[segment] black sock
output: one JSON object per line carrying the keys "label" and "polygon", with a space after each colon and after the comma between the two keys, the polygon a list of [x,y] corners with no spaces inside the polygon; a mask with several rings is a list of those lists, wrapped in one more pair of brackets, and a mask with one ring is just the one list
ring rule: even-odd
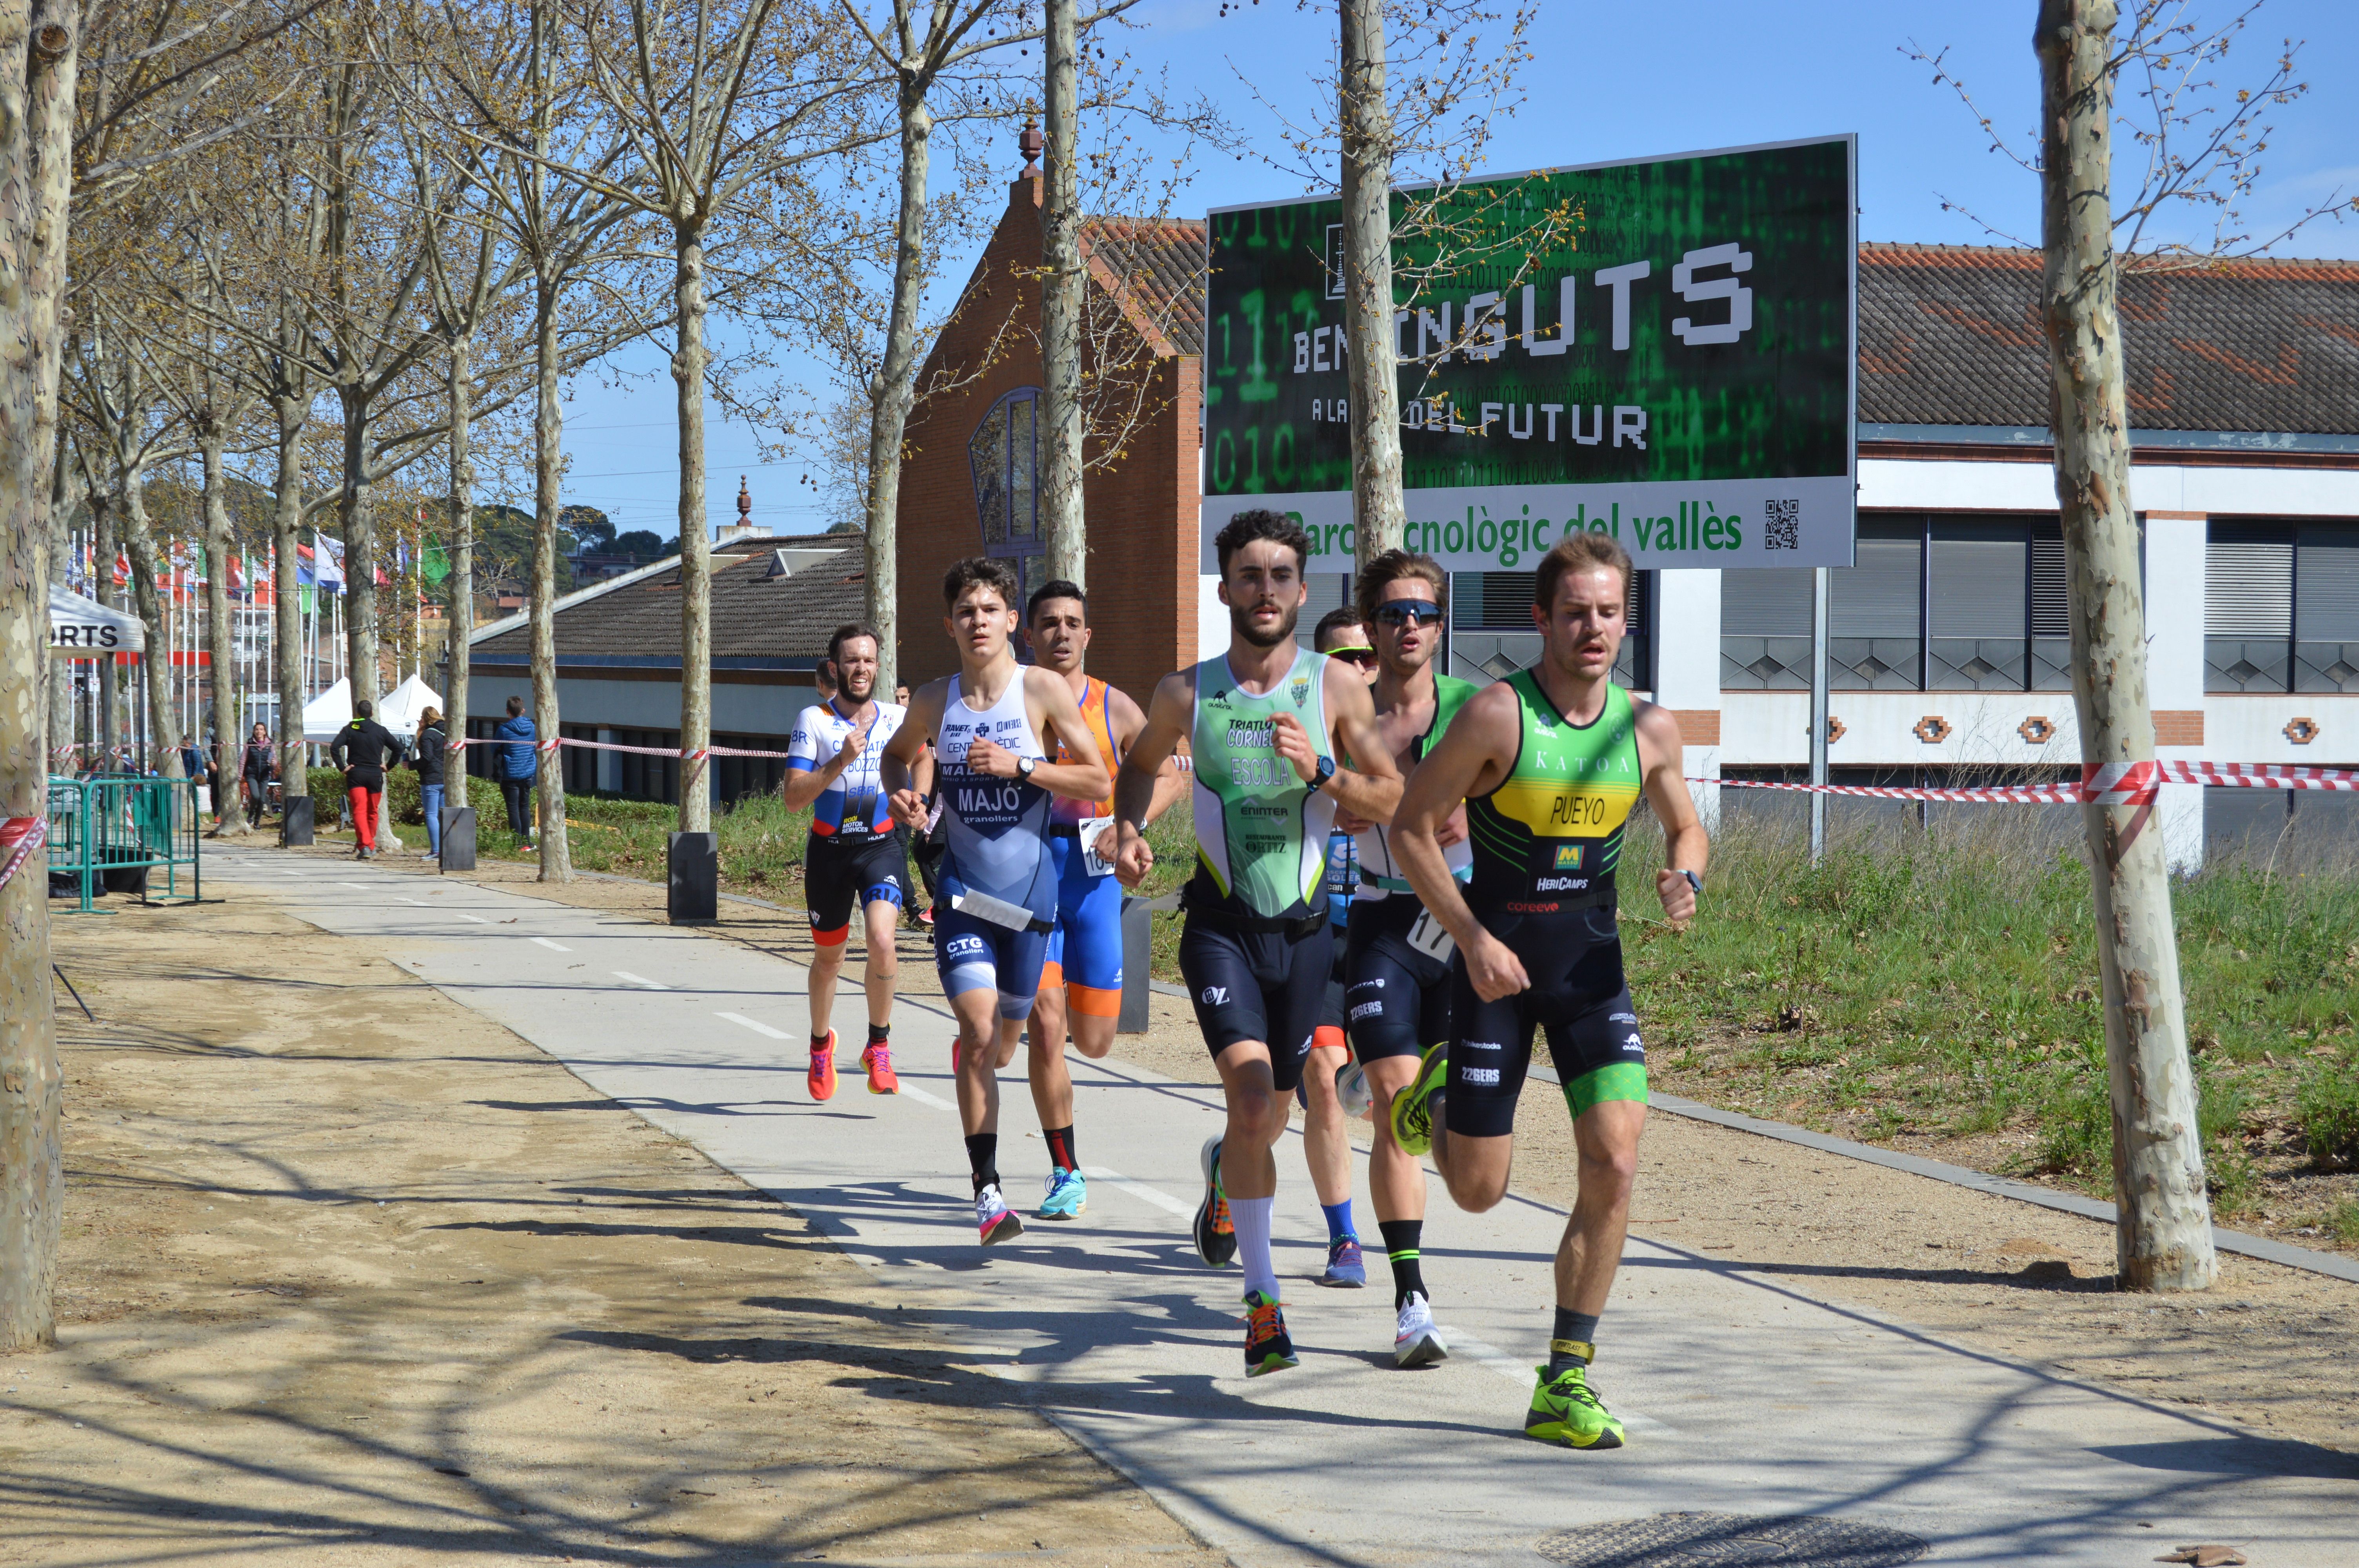
{"label": "black sock", "polygon": [[1070,1123],[1064,1127],[1042,1130],[1054,1168],[1066,1171],[1078,1171],[1078,1166],[1074,1151],[1074,1127]]}
{"label": "black sock", "polygon": [[1397,1312],[1411,1292],[1430,1296],[1421,1276],[1420,1262],[1421,1220],[1380,1221],[1378,1227],[1391,1267],[1396,1286],[1395,1304]]}
{"label": "black sock", "polygon": [[1560,1306],[1555,1309],[1548,1376],[1552,1379],[1570,1367],[1589,1365],[1594,1355],[1594,1343],[1599,1319],[1597,1315],[1582,1314]]}
{"label": "black sock", "polygon": [[999,1178],[995,1164],[997,1136],[995,1132],[968,1135],[964,1140],[969,1157],[973,1187],[978,1195],[984,1185],[998,1185]]}
{"label": "black sock", "polygon": [[867,1043],[871,1045],[886,1043],[889,1038],[889,1024],[881,1025],[872,1022],[867,1025]]}
{"label": "black sock", "polygon": [[810,1038],[810,1049],[814,1052],[821,1052],[828,1049],[831,1032],[813,1034]]}

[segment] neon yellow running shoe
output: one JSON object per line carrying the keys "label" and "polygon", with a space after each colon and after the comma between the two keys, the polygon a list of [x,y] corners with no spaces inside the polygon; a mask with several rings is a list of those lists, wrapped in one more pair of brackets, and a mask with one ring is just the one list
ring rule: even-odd
{"label": "neon yellow running shoe", "polygon": [[1609,1412],[1586,1383],[1586,1367],[1572,1366],[1550,1379],[1544,1365],[1535,1368],[1538,1378],[1525,1427],[1527,1435],[1552,1444],[1582,1450],[1606,1450],[1625,1445],[1623,1423]]}
{"label": "neon yellow running shoe", "polygon": [[1421,1054],[1417,1076],[1410,1087],[1394,1097],[1390,1108],[1391,1129],[1397,1146],[1413,1156],[1423,1156],[1431,1149],[1433,1127],[1430,1100],[1445,1081],[1448,1066],[1446,1044],[1434,1044]]}

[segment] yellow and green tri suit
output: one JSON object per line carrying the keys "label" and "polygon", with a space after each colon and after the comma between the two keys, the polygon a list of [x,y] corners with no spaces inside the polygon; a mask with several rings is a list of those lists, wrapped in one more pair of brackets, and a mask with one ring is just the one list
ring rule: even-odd
{"label": "yellow and green tri suit", "polygon": [[1558,710],[1530,670],[1506,682],[1518,699],[1521,729],[1517,755],[1506,778],[1489,794],[1466,802],[1473,865],[1466,896],[1476,920],[1517,954],[1532,983],[1520,993],[1486,1003],[1473,991],[1462,954],[1453,964],[1452,1033],[1445,1116],[1451,1134],[1495,1136],[1509,1133],[1536,1033],[1542,1031],[1574,1117],[1606,1100],[1646,1101],[1645,1053],[1624,971],[1615,913],[1615,872],[1629,815],[1640,798],[1642,783],[1632,697],[1609,683],[1602,712],[1587,725],[1574,725]]}
{"label": "yellow and green tri suit", "polygon": [[1224,656],[1199,664],[1190,738],[1199,854],[1196,872],[1182,894],[1187,913],[1179,957],[1201,1027],[1214,1058],[1239,1042],[1256,1041],[1267,1045],[1278,1090],[1290,1094],[1298,1082],[1325,996],[1334,938],[1326,916],[1326,848],[1335,809],[1332,794],[1312,787],[1276,749],[1275,719],[1284,713],[1302,723],[1319,757],[1333,755],[1322,691],[1328,659],[1299,649],[1288,674],[1267,693],[1249,693],[1237,682]]}

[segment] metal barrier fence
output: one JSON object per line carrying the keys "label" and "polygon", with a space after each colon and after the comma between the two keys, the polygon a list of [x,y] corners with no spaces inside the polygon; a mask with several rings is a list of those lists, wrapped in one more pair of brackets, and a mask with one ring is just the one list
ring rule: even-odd
{"label": "metal barrier fence", "polygon": [[[138,892],[149,901],[196,901],[200,898],[201,827],[196,782],[130,775],[93,775],[80,779],[50,777],[48,795],[48,861],[49,873],[77,878],[80,913],[92,911],[100,892]],[[152,873],[159,868],[164,871],[165,888],[160,893],[152,887]],[[179,886],[184,871],[190,886]]]}

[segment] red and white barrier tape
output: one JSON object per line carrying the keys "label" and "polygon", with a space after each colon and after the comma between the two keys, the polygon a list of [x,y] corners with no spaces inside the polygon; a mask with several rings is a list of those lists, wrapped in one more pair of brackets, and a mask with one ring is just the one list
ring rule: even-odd
{"label": "red and white barrier tape", "polygon": [[0,863],[0,887],[5,887],[27,858],[46,841],[47,817],[43,816],[10,817],[0,823],[0,850],[6,854],[5,863]]}
{"label": "red and white barrier tape", "polygon": [[2089,769],[2082,782],[2035,785],[1959,788],[1815,784],[1722,778],[1689,778],[1690,784],[1861,797],[1952,803],[2144,805],[2152,802],[2162,784],[2286,790],[2359,791],[2359,771],[2305,766],[2150,761]]}

